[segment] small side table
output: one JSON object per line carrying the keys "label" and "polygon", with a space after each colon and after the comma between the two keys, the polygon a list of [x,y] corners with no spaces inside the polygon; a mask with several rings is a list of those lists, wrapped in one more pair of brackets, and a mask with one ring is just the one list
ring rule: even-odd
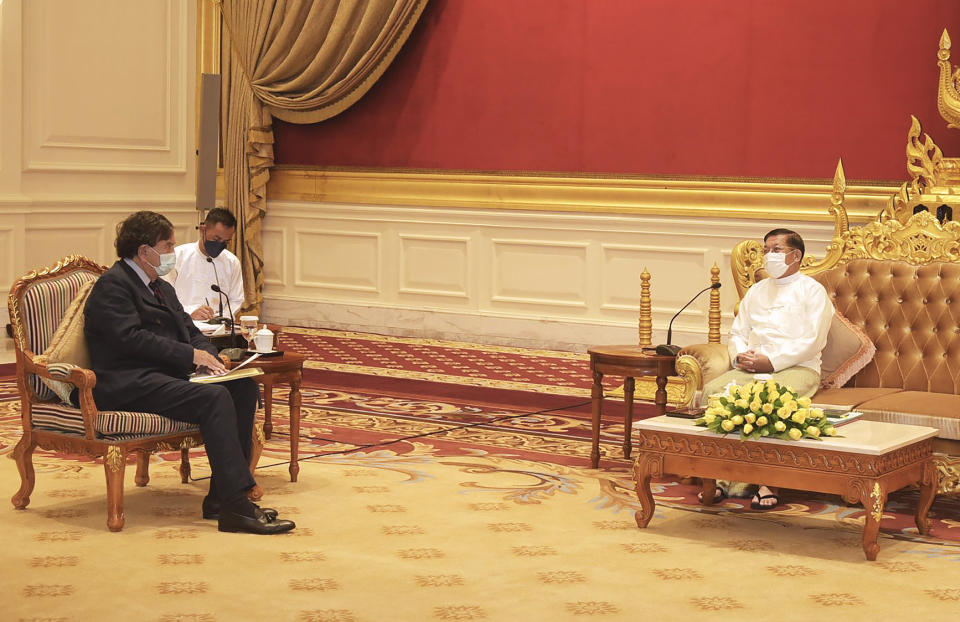
{"label": "small side table", "polygon": [[[288,404],[290,421],[290,480],[296,483],[299,471],[298,458],[301,406],[302,370],[306,355],[292,352],[286,352],[282,355],[273,357],[260,357],[249,365],[263,370],[264,374],[256,379],[264,387],[264,434],[267,439],[271,438],[273,426],[272,421],[272,391],[275,384],[287,383],[290,387]],[[237,366],[237,361],[227,365],[228,369]]]}
{"label": "small side table", "polygon": [[640,346],[633,345],[594,346],[588,350],[593,381],[591,396],[592,400],[592,435],[591,468],[597,468],[600,462],[599,440],[603,392],[602,381],[604,374],[624,376],[624,399],[625,403],[623,452],[625,459],[630,457],[632,446],[631,442],[635,377],[642,376],[656,376],[657,389],[655,395],[655,402],[660,416],[665,413],[667,398],[666,386],[668,377],[676,373],[675,368],[676,357],[645,352]]}

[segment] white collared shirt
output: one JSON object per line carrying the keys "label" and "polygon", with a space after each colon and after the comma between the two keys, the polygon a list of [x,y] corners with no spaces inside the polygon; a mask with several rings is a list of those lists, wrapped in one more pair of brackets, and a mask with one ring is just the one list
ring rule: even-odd
{"label": "white collared shirt", "polygon": [[[173,285],[184,310],[189,314],[202,305],[207,304],[217,312],[219,308],[220,295],[211,289],[211,285],[216,284],[229,296],[230,305],[234,314],[240,311],[244,302],[244,296],[240,261],[234,254],[225,249],[210,263],[207,256],[201,252],[198,241],[179,245],[175,248],[176,258],[176,268],[163,278]],[[229,318],[230,312],[226,300],[223,300],[223,315]]]}
{"label": "white collared shirt", "polygon": [[821,357],[834,312],[834,308],[824,287],[811,277],[799,272],[779,279],[769,278],[759,281],[746,292],[730,331],[728,350],[732,361],[736,355],[752,349],[768,357],[776,372],[796,365],[820,371]]}
{"label": "white collared shirt", "polygon": [[123,261],[133,269],[143,282],[147,289],[153,293],[153,290],[151,290],[149,285],[151,281],[149,277],[141,267],[135,263],[132,259],[128,258],[123,258]]}

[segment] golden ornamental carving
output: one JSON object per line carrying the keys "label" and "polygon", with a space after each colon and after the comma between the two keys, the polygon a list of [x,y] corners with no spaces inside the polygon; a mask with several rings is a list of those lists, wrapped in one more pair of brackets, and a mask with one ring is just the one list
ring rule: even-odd
{"label": "golden ornamental carving", "polygon": [[937,55],[940,72],[938,88],[938,109],[943,119],[947,121],[949,128],[960,128],[960,90],[957,85],[960,81],[960,69],[951,64],[951,41],[948,33],[945,28],[940,39],[939,49]]}
{"label": "golden ornamental carving", "polygon": [[160,441],[152,445],[159,451],[172,451],[195,448],[202,446],[203,442],[199,436],[199,431],[193,436],[187,436],[177,442]]}
{"label": "golden ornamental carving", "polygon": [[[912,214],[904,207],[882,212],[872,223],[850,229],[843,202],[845,181],[841,162],[835,176],[830,209],[835,221],[835,232],[823,258],[818,260],[806,255],[800,267],[804,273],[812,275],[828,270],[851,260],[864,258],[884,260],[905,261],[917,266],[935,262],[960,262],[960,222],[948,221],[941,225],[935,216],[927,210]],[[735,246],[731,259],[731,267],[740,299],[749,287],[756,282],[758,275],[762,278],[763,247],[758,240],[745,240]],[[927,188],[925,179],[926,169],[922,170],[915,183],[906,184],[900,189],[906,197],[910,187]],[[901,205],[895,195],[890,205]],[[916,138],[915,128],[911,132],[911,140]]]}
{"label": "golden ornamental carving", "polygon": [[731,258],[731,266],[737,291],[738,299],[742,299],[747,290],[756,282],[756,271],[764,266],[763,245],[755,239],[741,241],[734,247]]}
{"label": "golden ornamental carving", "polygon": [[736,460],[742,462],[761,464],[772,464],[874,478],[899,469],[932,455],[932,438],[879,456],[820,449],[807,445],[787,446],[756,442],[743,442],[739,438],[703,437],[640,429],[638,433],[637,450]]}
{"label": "golden ornamental carving", "polygon": [[883,504],[883,494],[879,482],[874,482],[872,490],[870,494],[871,506],[871,514],[875,521],[879,523],[882,519],[884,502]]}
{"label": "golden ornamental carving", "polygon": [[[677,376],[669,376],[665,389],[667,393],[667,403],[677,405],[686,404],[687,388],[687,379]],[[649,376],[643,376],[635,379],[635,387],[634,396],[636,400],[654,401],[657,388],[655,377]],[[605,393],[607,397],[623,397],[623,388],[619,388]],[[679,375],[679,369],[677,371]]]}
{"label": "golden ornamental carving", "polygon": [[955,262],[960,260],[960,223],[950,221],[941,226],[934,215],[927,211],[921,211],[902,222],[894,219],[872,223],[850,230],[844,238],[843,251],[831,265],[821,263],[807,273],[815,273],[856,258],[904,261],[917,265],[922,265],[937,261]]}
{"label": "golden ornamental carving", "polygon": [[955,493],[960,493],[960,457],[950,456],[942,454],[936,454],[933,459],[937,475],[937,494]]}
{"label": "golden ornamental carving", "polygon": [[124,467],[124,453],[120,447],[116,446],[108,446],[104,459],[105,465],[114,473],[118,472]]}
{"label": "golden ornamental carving", "polygon": [[652,307],[650,289],[650,283],[651,275],[646,266],[639,277],[641,281],[638,326],[638,345],[643,346],[648,346],[652,345]]}
{"label": "golden ornamental carving", "polygon": [[911,114],[911,122],[906,149],[907,169],[911,177],[910,181],[904,183],[891,198],[886,208],[878,214],[877,221],[894,219],[905,222],[912,212],[912,207],[921,195],[936,187],[941,166],[944,162],[942,151],[927,134],[923,133],[922,126],[919,120]]}
{"label": "golden ornamental carving", "polygon": [[694,398],[697,390],[701,387],[703,381],[702,376],[702,370],[695,357],[685,354],[678,357],[675,366],[676,372],[683,382],[683,391],[678,404],[692,404]]}
{"label": "golden ornamental carving", "polygon": [[[708,318],[708,343],[721,343],[721,318],[720,295],[719,289],[711,289],[709,295]],[[711,285],[720,283],[720,268],[715,262],[710,271],[711,275],[710,280]]]}

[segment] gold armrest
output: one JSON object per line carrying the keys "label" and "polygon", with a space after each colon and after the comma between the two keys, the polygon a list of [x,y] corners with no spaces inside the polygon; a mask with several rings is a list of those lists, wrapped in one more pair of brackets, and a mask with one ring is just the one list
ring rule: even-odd
{"label": "gold armrest", "polygon": [[[694,391],[702,389],[704,384],[712,380],[730,369],[730,361],[728,349],[725,344],[708,343],[688,346],[680,350],[677,362],[677,372],[687,380],[682,371],[692,376],[690,382],[696,381],[696,386],[692,387]],[[692,400],[692,396],[688,392],[687,396]]]}

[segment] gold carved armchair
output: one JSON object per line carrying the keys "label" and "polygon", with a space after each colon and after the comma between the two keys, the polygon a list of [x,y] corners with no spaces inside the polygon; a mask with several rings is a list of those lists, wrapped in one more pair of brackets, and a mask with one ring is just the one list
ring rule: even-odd
{"label": "gold carved armchair", "polygon": [[[86,346],[82,336],[83,304],[92,284],[107,268],[81,256],[71,255],[51,267],[29,273],[13,284],[7,301],[14,335],[18,389],[21,401],[23,434],[13,453],[21,478],[21,487],[11,499],[15,509],[26,509],[35,484],[33,453],[36,448],[103,459],[107,491],[107,527],[114,532],[124,527],[123,492],[125,468],[130,454],[136,455],[136,486],[144,486],[149,482],[148,461],[152,452],[181,450],[180,478],[186,484],[190,471],[187,449],[203,445],[198,427],[150,413],[100,411],[94,402],[92,390],[96,383],[95,372],[66,359],[84,356]],[[68,402],[74,387],[78,391],[79,408]]]}

